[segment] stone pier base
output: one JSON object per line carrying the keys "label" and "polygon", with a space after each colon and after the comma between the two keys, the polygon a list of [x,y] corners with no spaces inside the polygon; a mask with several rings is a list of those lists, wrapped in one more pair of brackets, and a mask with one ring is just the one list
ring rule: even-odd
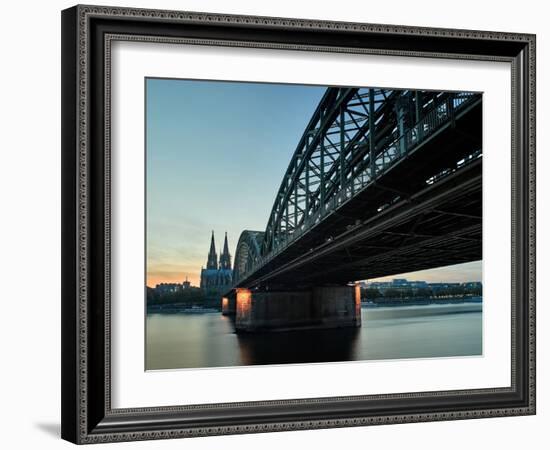
{"label": "stone pier base", "polygon": [[358,286],[331,286],[329,287],[317,287],[309,290],[299,291],[252,291],[245,289],[237,289],[236,296],[236,307],[235,328],[239,332],[316,328],[361,327],[360,291]]}
{"label": "stone pier base", "polygon": [[227,296],[222,298],[222,314],[225,315],[234,315],[236,312],[236,295],[233,291],[231,294]]}

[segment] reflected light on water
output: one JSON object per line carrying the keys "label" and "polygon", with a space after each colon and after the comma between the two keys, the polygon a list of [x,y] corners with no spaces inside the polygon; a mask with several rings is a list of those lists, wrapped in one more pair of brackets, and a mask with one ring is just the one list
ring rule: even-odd
{"label": "reflected light on water", "polygon": [[356,353],[356,344],[360,331],[356,328],[342,328],[338,329],[312,330],[300,330],[258,333],[250,334],[237,334],[241,365],[269,364],[303,363],[349,361],[353,360]]}

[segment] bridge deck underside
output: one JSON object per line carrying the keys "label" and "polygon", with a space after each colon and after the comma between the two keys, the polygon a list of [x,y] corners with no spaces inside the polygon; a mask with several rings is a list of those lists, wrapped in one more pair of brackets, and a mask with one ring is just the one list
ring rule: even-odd
{"label": "bridge deck underside", "polygon": [[[286,248],[239,282],[239,286],[251,287],[265,285],[314,285],[320,283],[339,283],[414,271],[482,259],[482,168],[481,157],[458,169],[455,163],[482,148],[481,103],[469,112],[418,147],[377,179],[293,242]],[[435,176],[436,180],[431,185],[425,181]],[[436,178],[446,170],[446,175]]]}

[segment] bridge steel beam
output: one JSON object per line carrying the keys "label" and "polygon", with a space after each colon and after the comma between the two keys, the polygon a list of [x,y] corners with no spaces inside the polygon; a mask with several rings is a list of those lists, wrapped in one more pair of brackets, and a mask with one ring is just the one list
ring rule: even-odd
{"label": "bridge steel beam", "polygon": [[[453,264],[481,259],[481,216],[472,215],[456,216],[453,211],[457,204],[469,203],[474,210],[481,211],[481,160],[462,171],[446,178],[444,183],[429,187],[422,192],[400,201],[376,216],[307,251],[297,242],[292,251],[288,251],[270,264],[256,272],[243,282],[250,286],[270,284],[296,284],[311,285],[328,280],[342,283],[347,281],[364,279]],[[410,231],[411,224],[423,214],[423,221],[427,224],[423,231],[432,231],[433,235],[419,234]],[[374,253],[369,244],[381,246],[387,250]],[[431,252],[431,258],[423,256],[429,253],[430,248],[438,249],[438,256]],[[407,246],[402,243],[403,234],[411,239]],[[392,264],[382,264],[390,255],[393,260]],[[350,259],[350,255],[356,255],[357,259]],[[444,210],[450,210],[451,214],[445,214]],[[371,255],[368,260],[362,255]],[[331,216],[331,221],[338,218]]]}
{"label": "bridge steel beam", "polygon": [[[262,251],[263,256],[269,255],[288,243],[297,230],[310,227],[312,222],[327,213],[327,205],[337,197],[355,195],[355,191],[363,188],[365,183],[374,181],[380,173],[403,157],[428,134],[434,133],[441,124],[441,119],[454,121],[456,108],[463,109],[470,101],[479,99],[475,94],[463,93],[419,93],[412,91],[383,90],[368,88],[329,88],[325,94],[308,125],[284,176],[266,228]],[[415,104],[415,123],[410,123],[411,119],[407,108]],[[340,136],[336,143],[332,140],[334,135]]]}

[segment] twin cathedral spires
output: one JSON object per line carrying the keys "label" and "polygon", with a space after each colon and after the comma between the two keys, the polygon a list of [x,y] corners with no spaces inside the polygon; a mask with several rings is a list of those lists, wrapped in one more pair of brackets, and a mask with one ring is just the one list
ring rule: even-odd
{"label": "twin cathedral spires", "polygon": [[216,251],[215,246],[214,231],[212,231],[211,241],[210,248],[208,256],[206,270],[231,270],[231,257],[229,253],[227,237],[227,231],[225,235],[223,250],[220,256],[219,265]]}
{"label": "twin cathedral spires", "polygon": [[227,232],[225,236],[223,251],[218,261],[215,245],[214,232],[212,232],[210,250],[208,255],[206,268],[202,268],[201,273],[200,287],[203,289],[207,297],[217,298],[227,292],[230,288],[232,284],[232,278],[233,274],[231,266],[231,257],[229,253],[227,237]]}

